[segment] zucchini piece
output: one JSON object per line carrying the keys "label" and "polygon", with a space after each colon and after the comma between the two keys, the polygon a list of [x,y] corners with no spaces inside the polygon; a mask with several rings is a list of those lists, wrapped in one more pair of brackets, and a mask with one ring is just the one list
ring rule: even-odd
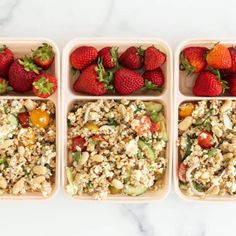
{"label": "zucchini piece", "polygon": [[126,185],[124,191],[124,193],[130,196],[139,196],[143,194],[147,191],[147,187],[143,186],[144,185],[140,185],[136,187],[135,187],[131,185]]}
{"label": "zucchini piece", "polygon": [[7,119],[7,123],[14,127],[17,127],[18,125],[18,121],[17,117],[11,114],[8,114]]}
{"label": "zucchini piece", "polygon": [[151,101],[149,102],[144,102],[146,110],[150,112],[154,111],[159,112],[162,110],[163,106],[162,104],[155,102],[151,102]]}
{"label": "zucchini piece", "polygon": [[158,115],[160,120],[160,126],[161,128],[160,133],[162,137],[162,138],[166,143],[168,140],[168,136],[166,128],[166,124],[164,115],[160,112]]}
{"label": "zucchini piece", "polygon": [[138,148],[142,150],[145,155],[150,159],[155,160],[156,158],[155,151],[147,144],[143,141],[142,140],[138,140]]}
{"label": "zucchini piece", "polygon": [[109,190],[111,194],[121,194],[122,193],[122,189],[118,189],[113,186],[109,186]]}

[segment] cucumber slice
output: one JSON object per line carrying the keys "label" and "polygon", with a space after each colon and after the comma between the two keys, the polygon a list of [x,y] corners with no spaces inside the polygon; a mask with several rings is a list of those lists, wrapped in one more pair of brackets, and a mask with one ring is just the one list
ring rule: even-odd
{"label": "cucumber slice", "polygon": [[9,124],[14,127],[17,127],[18,125],[18,119],[16,118],[17,117],[11,114],[8,114],[7,119],[8,124]]}
{"label": "cucumber slice", "polygon": [[162,104],[155,102],[144,102],[146,110],[151,112],[153,111],[160,112],[162,110],[163,106]]}
{"label": "cucumber slice", "polygon": [[139,140],[138,143],[139,150],[140,148],[146,156],[150,159],[155,160],[156,158],[156,156],[154,150],[147,144],[143,141],[141,140]]}
{"label": "cucumber slice", "polygon": [[166,142],[168,141],[168,136],[166,128],[166,124],[164,115],[161,113],[159,113],[158,116],[161,121],[160,122],[161,129],[160,132],[161,135],[163,140]]}
{"label": "cucumber slice", "polygon": [[135,187],[131,185],[126,185],[124,191],[124,193],[130,196],[139,196],[143,194],[147,191],[147,187],[143,186],[144,185],[140,185],[136,187]]}
{"label": "cucumber slice", "polygon": [[122,189],[118,189],[113,186],[109,186],[110,193],[113,194],[121,194],[122,193]]}

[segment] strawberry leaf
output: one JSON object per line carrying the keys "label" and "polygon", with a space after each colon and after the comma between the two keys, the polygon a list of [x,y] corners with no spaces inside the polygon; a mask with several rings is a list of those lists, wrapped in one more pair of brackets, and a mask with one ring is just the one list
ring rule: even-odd
{"label": "strawberry leaf", "polygon": [[193,67],[185,57],[184,58],[183,51],[180,55],[180,63],[179,68],[181,71],[185,71],[186,69],[187,73],[187,76],[191,76],[194,72],[195,71],[195,67]]}

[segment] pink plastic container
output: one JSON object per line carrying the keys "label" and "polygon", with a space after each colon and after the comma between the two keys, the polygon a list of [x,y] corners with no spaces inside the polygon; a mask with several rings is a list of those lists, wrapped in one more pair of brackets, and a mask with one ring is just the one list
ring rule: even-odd
{"label": "pink plastic container", "polygon": [[42,99],[34,95],[33,92],[22,94],[15,93],[13,92],[5,96],[0,96],[0,100],[5,99],[13,100],[14,99],[22,99],[43,100],[48,100],[52,101],[55,105],[56,111],[56,150],[57,154],[56,159],[56,171],[55,182],[52,193],[47,197],[43,197],[41,193],[27,193],[23,195],[16,196],[7,194],[0,195],[0,199],[49,199],[57,193],[59,185],[60,177],[60,163],[61,153],[60,136],[61,138],[60,131],[60,117],[61,113],[60,104],[60,56],[59,50],[56,44],[52,41],[48,39],[42,38],[0,38],[0,44],[6,45],[14,52],[15,58],[24,56],[31,53],[31,49],[35,50],[39,46],[44,42],[50,44],[53,48],[54,53],[55,51],[55,59],[51,67],[48,72],[53,74],[57,77],[58,81],[58,88],[56,92],[51,96],[47,99]]}
{"label": "pink plastic container", "polygon": [[193,95],[192,91],[195,81],[194,77],[186,78],[186,72],[179,71],[179,59],[180,53],[184,48],[192,46],[201,46],[211,48],[214,44],[218,42],[222,43],[228,47],[236,44],[236,40],[212,39],[191,39],[186,41],[185,41],[179,45],[175,53],[174,62],[174,99],[173,104],[174,109],[173,124],[172,123],[173,129],[173,169],[174,187],[179,197],[185,200],[200,201],[235,201],[236,199],[234,196],[223,196],[225,197],[217,196],[213,196],[209,195],[204,199],[199,198],[199,196],[188,196],[181,191],[179,187],[178,168],[178,148],[176,144],[178,137],[178,123],[179,119],[178,112],[179,105],[185,102],[194,102],[202,100],[220,100],[233,99],[233,97],[223,95],[218,97],[200,97]]}
{"label": "pink plastic container", "polygon": [[[66,45],[63,51],[62,68],[62,74],[63,78],[62,87],[62,134],[63,132],[62,140],[63,156],[64,154],[62,169],[62,181],[64,191],[67,181],[65,174],[65,168],[67,165],[67,113],[71,108],[74,102],[77,101],[107,99],[118,99],[125,98],[133,100],[137,99],[144,100],[149,100],[161,102],[163,104],[167,123],[167,129],[169,137],[167,148],[168,167],[165,175],[164,188],[155,193],[148,192],[141,196],[135,197],[130,197],[122,195],[118,196],[110,195],[107,199],[107,201],[134,202],[138,202],[156,200],[160,200],[166,197],[170,189],[171,181],[171,167],[172,145],[172,127],[171,129],[172,113],[172,53],[170,47],[164,41],[157,39],[116,39],[90,38],[86,39],[82,38],[78,38],[71,41]],[[167,59],[165,65],[163,66],[163,70],[166,80],[165,88],[162,94],[158,92],[152,92],[145,95],[141,92],[126,97],[115,95],[96,96],[92,96],[76,93],[71,89],[71,84],[74,82],[71,79],[72,75],[70,66],[69,57],[72,51],[76,48],[83,45],[90,45],[96,47],[98,50],[106,46],[118,46],[120,52],[121,52],[130,46],[143,46],[143,48],[154,45],[167,55]],[[85,196],[76,196],[72,198],[80,200],[93,200],[92,196],[83,195]]]}

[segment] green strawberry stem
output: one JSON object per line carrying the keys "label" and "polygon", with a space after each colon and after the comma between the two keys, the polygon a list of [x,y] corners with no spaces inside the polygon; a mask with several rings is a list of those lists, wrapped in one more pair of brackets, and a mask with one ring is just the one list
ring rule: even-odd
{"label": "green strawberry stem", "polygon": [[209,70],[215,75],[216,75],[217,80],[219,80],[222,86],[222,94],[224,93],[226,89],[229,89],[228,84],[228,82],[222,79],[221,76],[220,71],[211,67],[209,67]]}
{"label": "green strawberry stem", "polygon": [[32,50],[33,54],[33,57],[38,57],[43,61],[51,60],[55,55],[55,52],[54,54],[52,46],[46,43],[43,43],[42,46],[38,47],[38,49],[34,51],[35,50]]}
{"label": "green strawberry stem", "polygon": [[33,85],[39,92],[39,94],[49,94],[49,95],[53,93],[54,92],[53,87],[54,89],[54,84],[48,81],[49,80],[45,77],[41,77],[38,81],[34,82]]}
{"label": "green strawberry stem", "polygon": [[195,66],[194,68],[184,56],[182,52],[180,55],[180,63],[179,68],[181,71],[185,71],[186,69],[187,73],[187,76],[191,76],[195,70]]}
{"label": "green strawberry stem", "polygon": [[98,81],[103,82],[104,85],[107,90],[113,90],[114,88],[112,84],[113,78],[113,73],[110,71],[106,72],[101,62],[102,61],[99,61],[97,67],[95,67],[95,70],[98,75]]}
{"label": "green strawberry stem", "polygon": [[145,78],[145,83],[144,90],[155,90],[161,92],[163,91],[163,87],[160,87],[156,85],[150,81],[146,79]]}
{"label": "green strawberry stem", "polygon": [[115,65],[116,69],[118,66],[118,51],[119,47],[113,47],[115,46],[111,47],[110,51],[112,59],[112,61]]}
{"label": "green strawberry stem", "polygon": [[0,79],[0,94],[2,95],[7,93],[8,92],[13,90],[12,87],[11,88],[8,84],[8,83],[9,82],[4,79]]}
{"label": "green strawberry stem", "polygon": [[33,59],[26,56],[24,58],[19,60],[19,63],[23,66],[25,71],[30,72],[28,71],[33,71],[34,73],[39,74],[39,70],[42,69],[38,67],[33,61]]}
{"label": "green strawberry stem", "polygon": [[145,50],[141,47],[143,46],[139,46],[138,48],[137,46],[137,52],[140,56],[144,56],[144,52]]}
{"label": "green strawberry stem", "polygon": [[0,47],[0,54],[4,53],[4,52],[7,47],[6,45],[2,45],[2,47]]}

